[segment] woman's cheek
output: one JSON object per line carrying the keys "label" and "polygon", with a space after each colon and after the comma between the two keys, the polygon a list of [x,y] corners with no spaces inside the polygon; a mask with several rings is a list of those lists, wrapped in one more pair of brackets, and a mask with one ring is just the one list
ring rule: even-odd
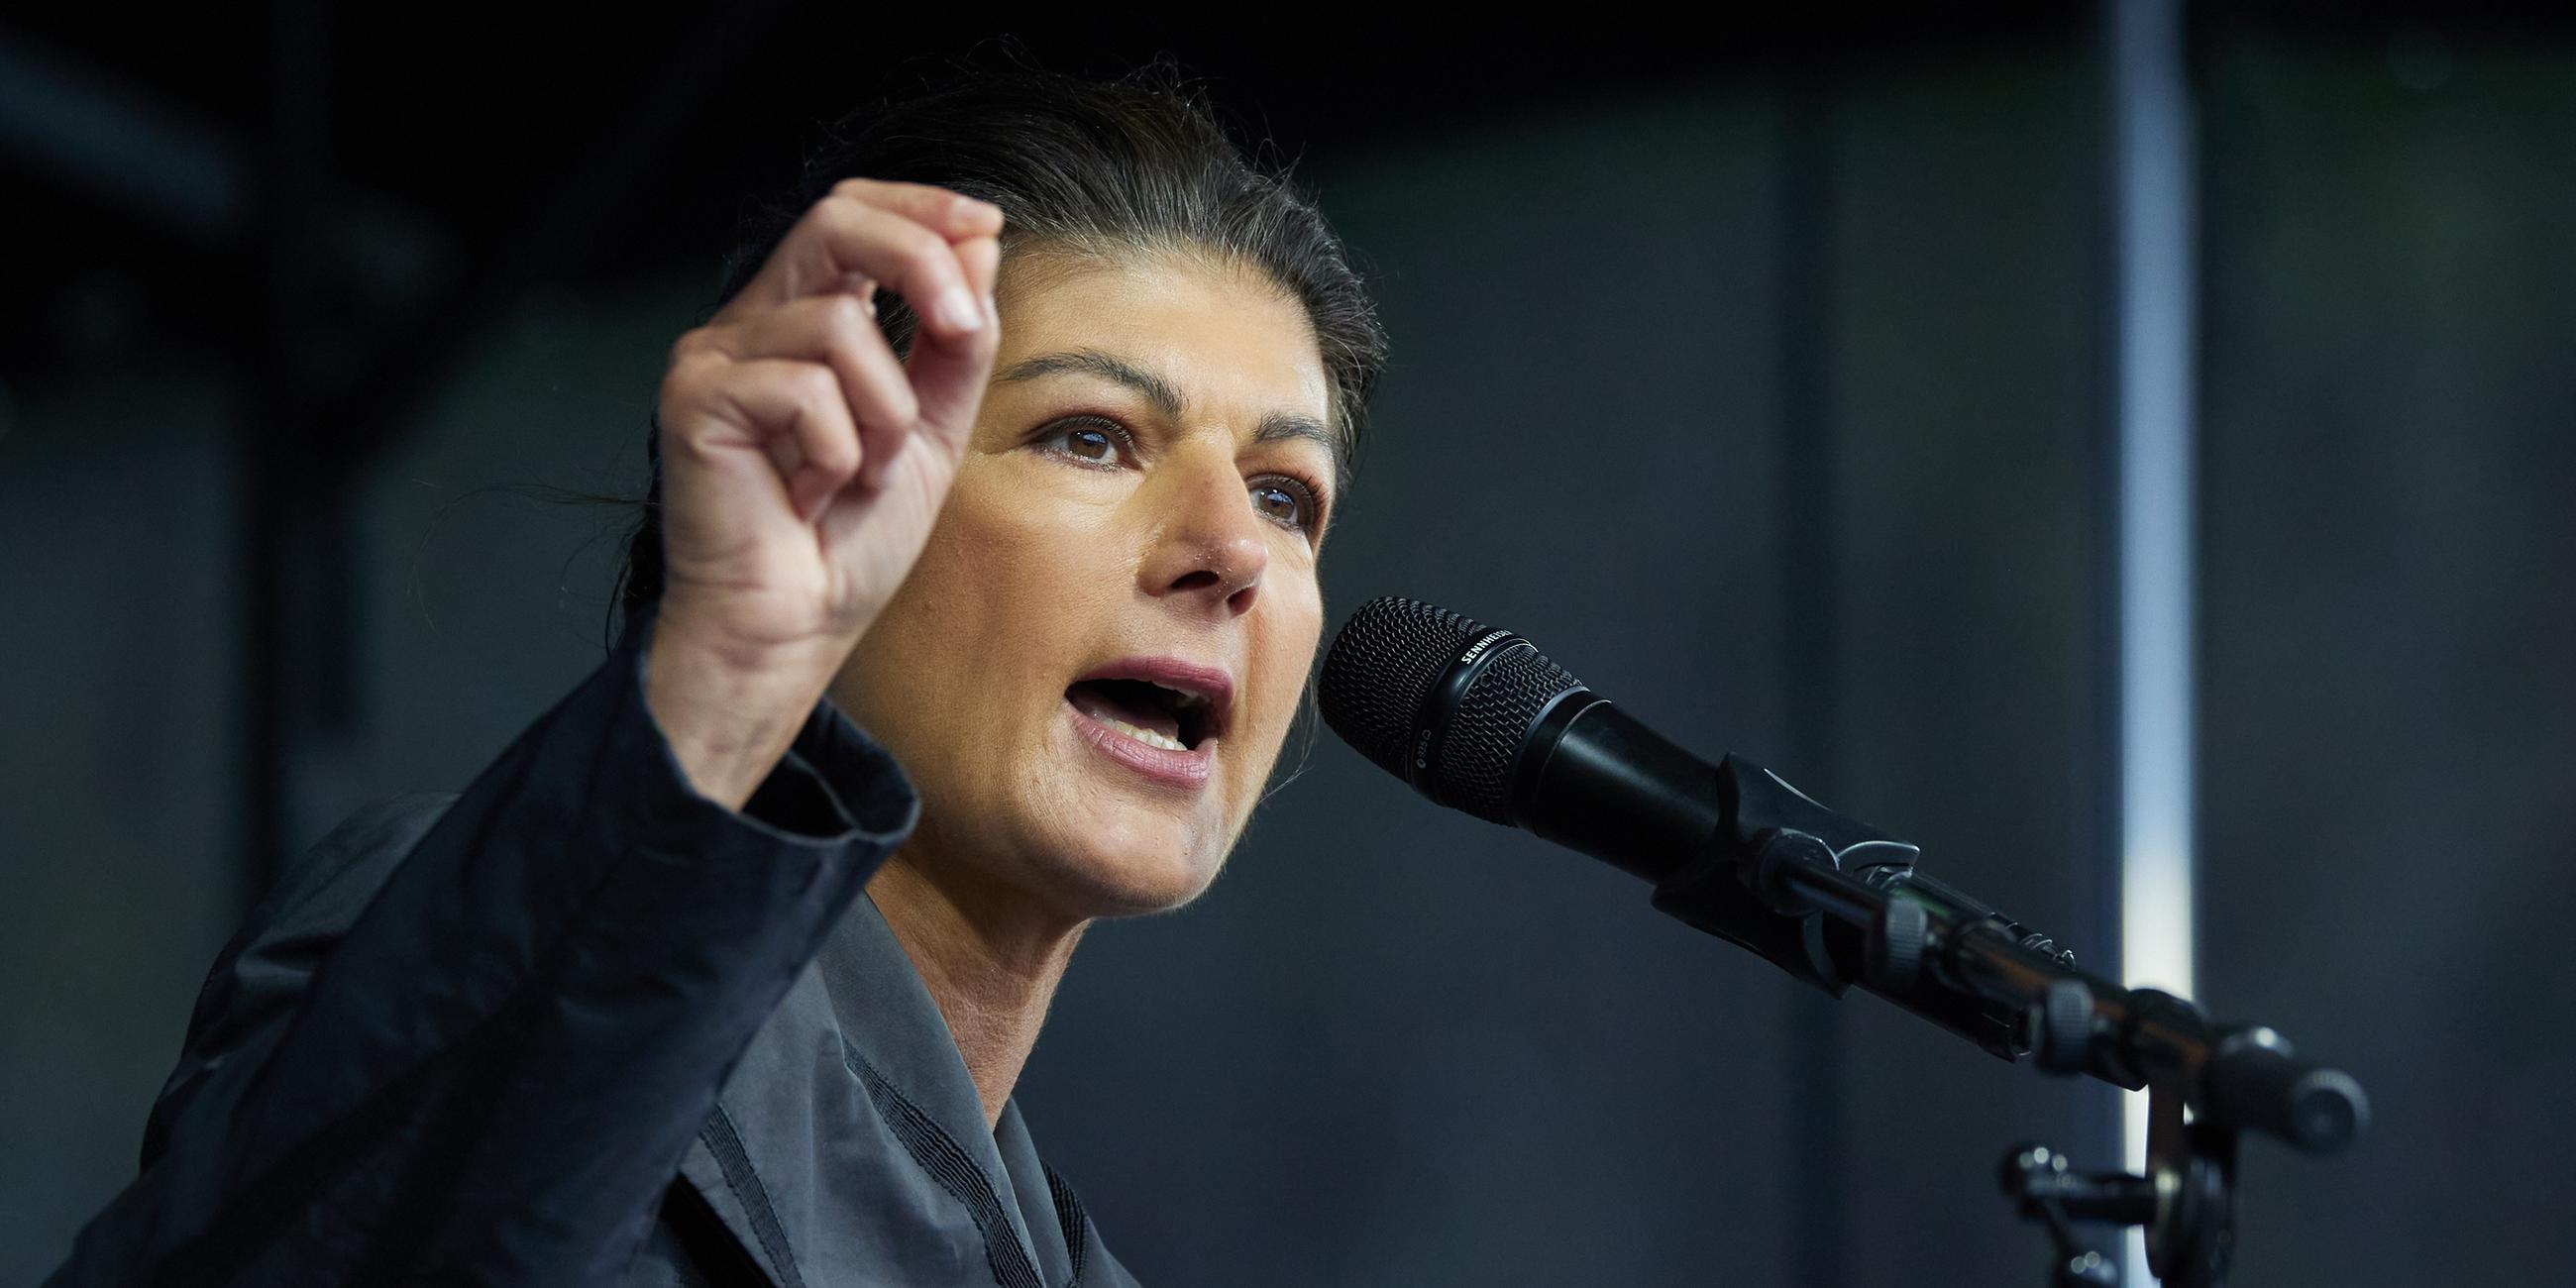
{"label": "woman's cheek", "polygon": [[1260,669],[1260,691],[1263,695],[1258,764],[1246,766],[1257,788],[1271,773],[1303,696],[1305,683],[1320,641],[1321,617],[1320,596],[1309,583],[1298,588],[1270,625],[1269,637],[1260,641],[1255,664]]}

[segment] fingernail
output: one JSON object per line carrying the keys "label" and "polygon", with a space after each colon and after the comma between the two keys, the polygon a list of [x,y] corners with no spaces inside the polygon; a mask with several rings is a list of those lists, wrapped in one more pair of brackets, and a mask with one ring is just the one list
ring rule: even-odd
{"label": "fingernail", "polygon": [[942,294],[937,306],[944,323],[951,331],[966,332],[980,329],[983,324],[983,313],[969,293],[963,287],[952,287]]}

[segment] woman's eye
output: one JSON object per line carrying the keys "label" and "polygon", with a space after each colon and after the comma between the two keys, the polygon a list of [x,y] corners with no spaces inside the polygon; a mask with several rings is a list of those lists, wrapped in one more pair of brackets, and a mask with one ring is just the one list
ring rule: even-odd
{"label": "woman's eye", "polygon": [[1307,488],[1293,480],[1271,479],[1255,483],[1251,490],[1251,496],[1257,509],[1266,516],[1285,525],[1302,531],[1312,527],[1316,506]]}
{"label": "woman's eye", "polygon": [[1112,431],[1098,426],[1077,424],[1060,428],[1043,440],[1055,445],[1057,450],[1078,460],[1098,464],[1115,464],[1120,456],[1118,438]]}

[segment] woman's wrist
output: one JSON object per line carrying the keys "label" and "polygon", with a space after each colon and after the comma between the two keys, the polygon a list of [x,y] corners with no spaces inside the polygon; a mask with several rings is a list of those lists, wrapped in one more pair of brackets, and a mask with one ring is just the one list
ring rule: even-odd
{"label": "woman's wrist", "polygon": [[645,703],[691,787],[705,798],[738,812],[784,757],[847,653],[824,646],[751,650],[706,639],[680,619],[666,615],[657,619],[644,666]]}

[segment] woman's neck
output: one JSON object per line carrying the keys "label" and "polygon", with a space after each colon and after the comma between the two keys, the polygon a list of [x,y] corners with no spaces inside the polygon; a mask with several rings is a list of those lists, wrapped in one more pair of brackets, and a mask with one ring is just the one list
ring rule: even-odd
{"label": "woman's neck", "polygon": [[939,880],[898,852],[870,880],[867,891],[935,1001],[975,1085],[989,1127],[996,1123],[1038,1037],[1047,1009],[1085,924],[1038,912],[1011,892],[954,879]]}

